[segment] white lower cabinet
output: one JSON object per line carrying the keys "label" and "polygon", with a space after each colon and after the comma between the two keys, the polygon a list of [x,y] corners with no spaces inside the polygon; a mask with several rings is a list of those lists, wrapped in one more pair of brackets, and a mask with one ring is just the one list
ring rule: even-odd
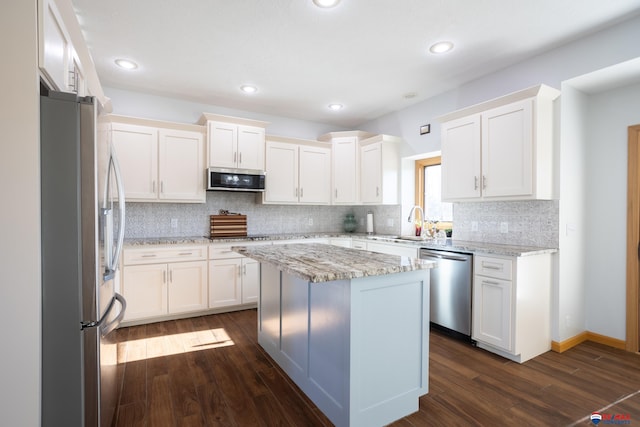
{"label": "white lower cabinet", "polygon": [[474,255],[473,303],[472,337],[480,347],[521,363],[551,349],[550,311],[552,271],[550,253],[516,257],[506,257]]}
{"label": "white lower cabinet", "polygon": [[209,308],[231,307],[246,304],[257,303],[260,278],[260,264],[256,261],[242,256],[232,251],[230,245],[212,245],[209,250],[209,280],[208,284],[209,290]]}
{"label": "white lower cabinet", "polygon": [[121,288],[123,295],[127,301],[127,309],[125,314],[124,321],[134,321],[202,310],[207,309],[207,275],[206,246],[185,247],[177,246],[165,247],[125,249],[123,256],[124,263]]}

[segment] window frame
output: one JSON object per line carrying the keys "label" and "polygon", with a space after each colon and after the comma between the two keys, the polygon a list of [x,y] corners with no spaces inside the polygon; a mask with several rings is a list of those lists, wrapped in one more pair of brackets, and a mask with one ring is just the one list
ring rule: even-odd
{"label": "window frame", "polygon": [[[430,166],[441,165],[441,156],[436,156],[415,160],[415,205],[422,207],[424,206],[424,167]],[[437,229],[440,230],[452,229],[453,225],[453,222],[445,221],[439,221],[437,224]]]}

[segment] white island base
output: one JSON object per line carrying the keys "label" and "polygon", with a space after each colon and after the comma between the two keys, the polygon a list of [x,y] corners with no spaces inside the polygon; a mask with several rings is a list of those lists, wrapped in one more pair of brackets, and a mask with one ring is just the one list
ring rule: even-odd
{"label": "white island base", "polygon": [[310,282],[282,271],[272,264],[262,262],[260,298],[258,306],[258,341],[263,348],[336,426],[383,426],[419,410],[419,397],[428,392],[429,321],[429,269],[317,283]]}

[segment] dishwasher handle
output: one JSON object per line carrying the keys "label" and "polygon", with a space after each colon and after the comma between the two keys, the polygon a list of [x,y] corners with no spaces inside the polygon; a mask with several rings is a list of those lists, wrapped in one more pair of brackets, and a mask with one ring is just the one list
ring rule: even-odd
{"label": "dishwasher handle", "polygon": [[431,251],[427,251],[421,250],[420,253],[420,259],[434,258],[447,260],[458,261],[464,262],[469,260],[470,257],[468,255],[462,256],[458,256],[453,254],[447,253],[439,253]]}

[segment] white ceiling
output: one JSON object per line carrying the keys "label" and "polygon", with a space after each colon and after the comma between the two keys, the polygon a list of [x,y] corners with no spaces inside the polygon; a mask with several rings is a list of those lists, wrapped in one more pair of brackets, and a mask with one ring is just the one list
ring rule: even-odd
{"label": "white ceiling", "polygon": [[[334,9],[319,9],[309,0],[72,0],[103,85],[244,110],[314,121],[345,127],[353,127],[380,116],[406,107],[474,79],[606,27],[640,12],[640,2],[635,0],[344,0]],[[436,56],[428,53],[429,45],[442,39],[456,43],[453,51]],[[136,71],[123,71],[113,64],[116,58],[129,58],[140,64]],[[247,83],[256,85],[259,91],[252,95],[241,93],[238,87]],[[341,103],[345,108],[339,112],[329,111],[329,103]]]}

